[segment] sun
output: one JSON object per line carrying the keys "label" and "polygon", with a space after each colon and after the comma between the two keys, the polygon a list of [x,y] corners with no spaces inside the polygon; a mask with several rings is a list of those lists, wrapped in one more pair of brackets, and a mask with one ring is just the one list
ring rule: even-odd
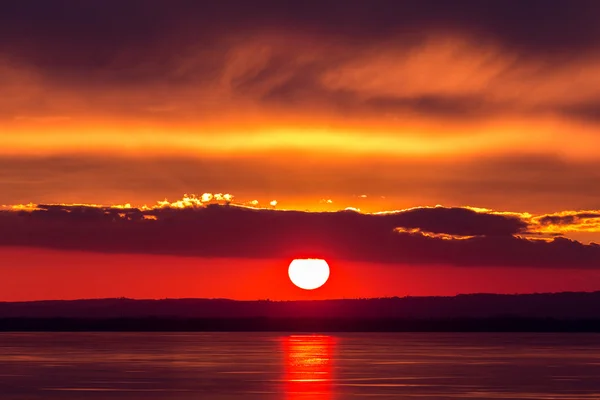
{"label": "sun", "polygon": [[329,278],[330,272],[329,266],[325,260],[321,259],[295,259],[289,264],[288,273],[290,280],[298,287],[307,290],[313,290],[318,288],[325,284]]}

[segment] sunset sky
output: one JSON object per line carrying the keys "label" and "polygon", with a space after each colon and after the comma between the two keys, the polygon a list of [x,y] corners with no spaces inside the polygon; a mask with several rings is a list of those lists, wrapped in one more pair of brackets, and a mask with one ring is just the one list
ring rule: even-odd
{"label": "sunset sky", "polygon": [[[600,2],[593,0],[464,0],[296,1],[23,0],[4,2],[0,11],[0,301],[113,297],[222,297],[238,299],[278,299],[437,295],[480,292],[515,293],[600,289],[600,191]],[[287,266],[294,257],[324,257],[331,264],[331,280],[320,290],[305,293],[288,281]]]}

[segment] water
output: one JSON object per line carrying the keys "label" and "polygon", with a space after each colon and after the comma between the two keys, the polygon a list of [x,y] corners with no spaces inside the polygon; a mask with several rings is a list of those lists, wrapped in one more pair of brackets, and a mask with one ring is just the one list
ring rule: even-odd
{"label": "water", "polygon": [[204,399],[298,400],[395,399],[600,399],[600,335],[574,334],[373,334],[287,335],[272,333],[199,333],[175,334],[141,333],[19,333],[0,335],[0,398],[4,400],[137,399],[199,400]]}

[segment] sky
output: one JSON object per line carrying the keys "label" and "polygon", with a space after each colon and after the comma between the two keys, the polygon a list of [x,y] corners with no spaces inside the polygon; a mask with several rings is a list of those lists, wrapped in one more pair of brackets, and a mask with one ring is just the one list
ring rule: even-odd
{"label": "sky", "polygon": [[[186,297],[268,298],[277,299],[439,295],[481,292],[512,293],[600,289],[600,69],[600,3],[594,0],[467,0],[279,1],[103,0],[26,0],[3,3],[0,15],[0,255],[0,300],[60,299],[125,296],[139,298]],[[287,280],[287,266],[294,257],[323,257],[333,266],[330,282],[314,293],[298,290]]]}

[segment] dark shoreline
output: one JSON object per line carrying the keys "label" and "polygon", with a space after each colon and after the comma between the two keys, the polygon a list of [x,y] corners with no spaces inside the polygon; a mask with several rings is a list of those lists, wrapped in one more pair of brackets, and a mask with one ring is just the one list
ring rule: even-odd
{"label": "dark shoreline", "polygon": [[147,317],[147,318],[10,318],[0,319],[0,332],[215,332],[299,332],[303,333],[318,332],[575,332],[600,332],[600,319],[513,318],[509,317],[434,319],[389,319],[303,318],[167,318]]}

